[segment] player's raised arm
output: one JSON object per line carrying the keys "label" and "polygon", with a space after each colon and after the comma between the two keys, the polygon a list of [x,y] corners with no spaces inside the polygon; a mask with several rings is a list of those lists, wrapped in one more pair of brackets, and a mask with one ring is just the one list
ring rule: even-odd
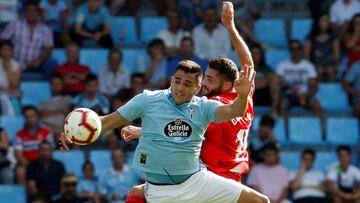
{"label": "player's raised arm", "polygon": [[239,34],[235,26],[234,19],[234,10],[233,5],[232,3],[227,1],[228,2],[223,2],[221,17],[222,22],[227,29],[231,37],[232,43],[236,51],[236,53],[240,62],[241,66],[247,65],[253,67],[254,67],[253,61],[251,55],[251,53],[245,42]]}
{"label": "player's raised arm", "polygon": [[242,117],[246,111],[247,107],[247,101],[248,95],[250,91],[255,78],[256,72],[255,72],[253,67],[248,65],[244,65],[240,74],[239,78],[235,80],[234,85],[234,87],[237,93],[238,93],[238,97],[233,103],[220,106],[216,109],[215,113],[215,117],[217,121],[222,122],[227,121],[233,118],[238,117]]}

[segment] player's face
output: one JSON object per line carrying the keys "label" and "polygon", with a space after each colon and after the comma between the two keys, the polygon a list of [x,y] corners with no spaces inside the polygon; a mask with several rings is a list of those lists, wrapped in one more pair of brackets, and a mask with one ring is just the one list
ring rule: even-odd
{"label": "player's face", "polygon": [[201,94],[204,96],[210,97],[217,94],[221,93],[223,90],[223,80],[219,74],[216,70],[209,68],[206,69],[204,78],[201,83],[202,86],[201,90]]}
{"label": "player's face", "polygon": [[173,76],[171,82],[171,95],[177,105],[182,104],[187,102],[191,100],[194,95],[197,94],[201,87],[198,80],[196,78],[195,74],[191,73],[186,73],[185,71],[181,70],[177,70]]}

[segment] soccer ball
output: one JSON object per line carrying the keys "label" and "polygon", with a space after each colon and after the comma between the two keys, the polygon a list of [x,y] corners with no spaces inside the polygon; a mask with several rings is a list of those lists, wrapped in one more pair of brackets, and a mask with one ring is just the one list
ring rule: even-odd
{"label": "soccer ball", "polygon": [[81,145],[86,145],[91,143],[95,141],[99,137],[101,130],[101,122],[99,116],[93,111],[87,108],[77,108],[68,114],[65,120],[64,129],[65,134],[68,140],[76,144]]}

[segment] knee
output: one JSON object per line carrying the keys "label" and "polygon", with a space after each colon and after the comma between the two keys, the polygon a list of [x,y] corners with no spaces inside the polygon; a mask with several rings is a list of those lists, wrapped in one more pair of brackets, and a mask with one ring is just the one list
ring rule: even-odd
{"label": "knee", "polygon": [[134,195],[144,197],[144,185],[137,185],[139,186],[134,186],[128,193],[128,195]]}

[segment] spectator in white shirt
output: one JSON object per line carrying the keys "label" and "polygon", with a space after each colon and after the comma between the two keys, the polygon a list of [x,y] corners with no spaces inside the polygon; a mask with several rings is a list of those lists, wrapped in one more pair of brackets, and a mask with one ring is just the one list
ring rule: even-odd
{"label": "spectator in white shirt", "polygon": [[130,87],[130,77],[126,67],[122,64],[123,55],[121,51],[116,49],[114,49],[109,52],[108,60],[108,64],[100,70],[99,77],[99,86],[100,92],[104,94],[109,98],[115,95],[117,91],[123,88],[127,88]]}
{"label": "spectator in white shirt", "polygon": [[360,172],[359,168],[355,167],[356,166],[351,165],[352,160],[351,156],[352,152],[349,146],[344,145],[337,148],[337,155],[339,160],[339,164],[335,165],[328,173],[328,184],[334,203],[360,203]]}
{"label": "spectator in white shirt", "polygon": [[227,56],[230,51],[231,47],[230,41],[230,37],[227,31],[223,25],[219,22],[219,18],[215,7],[209,7],[204,10],[203,15],[203,23],[195,27],[193,31],[193,36],[195,48],[195,54],[204,59],[211,59],[213,58]]}
{"label": "spectator in white shirt", "polygon": [[299,170],[294,174],[292,175],[291,180],[290,186],[293,192],[294,203],[325,203],[329,201],[326,199],[325,189],[325,174],[321,171],[313,169],[313,164],[315,160],[315,151],[312,149],[303,149],[301,157],[301,162]]}
{"label": "spectator in white shirt", "polygon": [[323,115],[319,101],[315,99],[315,95],[318,90],[317,79],[317,74],[314,65],[308,60],[303,58],[303,48],[301,42],[297,40],[290,40],[289,45],[290,50],[291,54],[291,58],[283,61],[279,63],[276,69],[276,73],[279,77],[278,78],[280,87],[283,91],[282,96],[280,103],[280,116],[286,117],[289,107],[295,106],[299,106],[312,109],[313,113],[322,119]]}
{"label": "spectator in white shirt", "polygon": [[161,30],[158,34],[158,38],[163,40],[166,48],[165,51],[168,57],[173,57],[179,54],[179,51],[182,38],[186,36],[190,36],[190,33],[181,29],[180,26],[180,17],[178,12],[173,10],[174,11],[168,11],[167,13],[168,27],[166,30]]}
{"label": "spectator in white shirt", "polygon": [[337,0],[331,5],[330,12],[330,20],[333,24],[337,31],[345,24],[343,23],[348,23],[354,15],[360,12],[360,3],[356,0]]}

